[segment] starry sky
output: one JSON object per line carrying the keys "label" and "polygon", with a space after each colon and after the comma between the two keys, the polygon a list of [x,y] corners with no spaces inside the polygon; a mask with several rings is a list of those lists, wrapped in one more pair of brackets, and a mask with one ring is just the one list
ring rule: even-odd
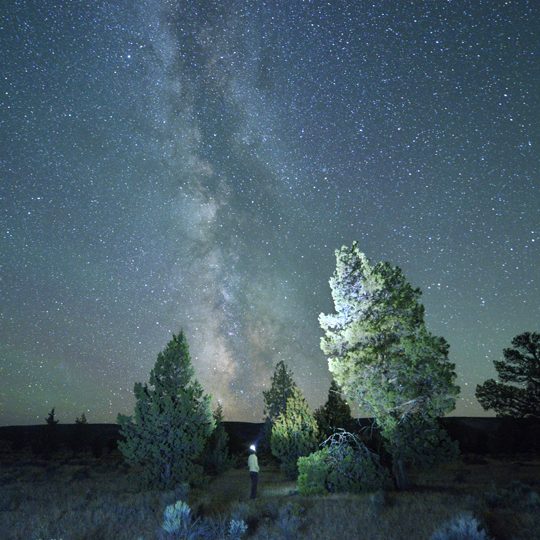
{"label": "starry sky", "polygon": [[0,90],[0,425],[41,423],[54,405],[59,422],[70,423],[84,411],[89,422],[114,422],[117,414],[133,410],[133,382],[146,381],[158,353],[181,327],[186,331],[197,376],[209,393],[223,402],[226,420],[261,421],[263,414],[262,395],[277,360],[286,361],[313,408],[326,400],[330,377],[319,343],[318,313],[333,311],[328,280],[335,267],[334,250],[355,240],[372,261],[387,260],[400,266],[411,283],[422,289],[428,329],[448,339],[462,391],[454,415],[485,415],[473,396],[475,385],[495,375],[493,364],[514,336],[524,331],[539,331],[540,311],[540,125],[540,3],[534,0],[220,1],[155,0],[29,1],[6,0],[0,6],[1,81]]}

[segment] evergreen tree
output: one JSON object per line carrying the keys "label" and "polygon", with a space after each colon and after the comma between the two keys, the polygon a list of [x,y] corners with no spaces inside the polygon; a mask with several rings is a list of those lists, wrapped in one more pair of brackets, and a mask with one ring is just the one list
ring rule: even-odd
{"label": "evergreen tree", "polygon": [[76,424],[87,424],[87,420],[84,411],[79,418],[78,416],[75,421]]}
{"label": "evergreen tree", "polygon": [[212,474],[220,474],[224,472],[232,466],[233,460],[229,452],[229,437],[225,429],[223,421],[223,407],[219,403],[213,414],[214,421],[216,426],[208,441],[207,448],[204,461],[206,470]]}
{"label": "evergreen tree", "polygon": [[328,357],[330,371],[349,399],[353,400],[374,419],[393,459],[393,472],[397,488],[407,488],[406,464],[427,465],[439,456],[448,456],[455,448],[438,425],[437,418],[453,410],[459,389],[454,383],[456,377],[453,364],[448,359],[449,346],[443,338],[434,336],[427,331],[424,321],[424,309],[419,300],[421,292],[408,283],[400,269],[384,262],[373,266],[354,242],[351,248],[344,246],[336,252],[337,266],[330,282],[336,313],[329,315],[320,314],[319,321],[325,334],[321,341],[321,348]]}
{"label": "evergreen tree", "polygon": [[46,420],[45,420],[48,426],[54,426],[58,424],[59,422],[59,420],[55,419],[55,408],[52,408],[47,417]]}
{"label": "evergreen tree", "polygon": [[525,332],[513,338],[512,343],[513,348],[508,348],[503,350],[504,360],[494,362],[501,383],[491,379],[476,387],[476,396],[482,407],[487,410],[491,409],[495,410],[497,416],[530,417],[540,418],[540,333]]}
{"label": "evergreen tree", "polygon": [[335,381],[332,379],[326,403],[315,411],[314,416],[318,424],[320,433],[322,438],[326,438],[336,432],[339,428],[348,430],[353,421],[350,407],[343,397],[341,390]]}
{"label": "evergreen tree", "polygon": [[291,479],[296,478],[298,473],[297,462],[299,457],[308,455],[316,449],[318,444],[318,426],[300,389],[295,385],[292,390],[292,394],[287,400],[285,410],[279,414],[273,425],[271,435],[271,448],[273,455],[281,461],[283,471]]}
{"label": "evergreen tree", "polygon": [[159,353],[154,367],[151,371],[149,384],[135,383],[134,390],[136,401],[134,418],[118,414],[118,420],[124,440],[119,441],[118,446],[128,464],[143,466],[145,478],[150,482],[165,487],[171,487],[179,483],[196,480],[202,469],[196,464],[214,428],[214,422],[210,406],[210,397],[205,395],[199,382],[195,379],[187,342],[183,331],[173,337],[163,352]]}
{"label": "evergreen tree", "polygon": [[272,429],[273,424],[281,412],[285,410],[288,398],[292,395],[293,389],[297,387],[292,372],[283,361],[279,361],[276,365],[272,376],[270,389],[267,391],[263,391],[265,419],[262,436],[260,443],[260,450],[269,452]]}
{"label": "evergreen tree", "polygon": [[293,394],[293,390],[298,387],[293,379],[293,373],[283,361],[279,361],[276,365],[271,381],[271,388],[267,391],[263,391],[264,403],[264,412],[268,419],[273,423],[276,419],[286,408],[288,398]]}

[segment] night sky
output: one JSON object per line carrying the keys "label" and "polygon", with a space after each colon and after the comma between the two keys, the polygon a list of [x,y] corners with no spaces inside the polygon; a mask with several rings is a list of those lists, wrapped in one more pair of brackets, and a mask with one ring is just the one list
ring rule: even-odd
{"label": "night sky", "polygon": [[262,392],[277,361],[285,360],[314,408],[326,399],[330,377],[319,343],[318,313],[333,311],[328,280],[335,267],[334,250],[355,240],[372,261],[387,260],[400,266],[411,283],[422,288],[428,328],[449,341],[462,392],[454,415],[485,415],[473,396],[476,384],[495,375],[493,364],[517,333],[540,330],[540,126],[540,1],[299,1],[8,1],[1,2],[0,159],[0,424],[41,423],[54,405],[59,422],[70,423],[84,411],[89,422],[115,422],[117,414],[133,411],[133,382],[147,380],[159,352],[181,327],[187,333],[196,374],[208,392],[223,402],[226,419],[259,421],[263,415]]}

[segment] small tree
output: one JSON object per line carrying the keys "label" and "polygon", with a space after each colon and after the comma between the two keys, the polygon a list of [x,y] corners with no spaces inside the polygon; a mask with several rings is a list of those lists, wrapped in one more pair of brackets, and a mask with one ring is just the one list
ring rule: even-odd
{"label": "small tree", "polygon": [[315,411],[314,416],[318,424],[320,435],[325,438],[328,437],[339,429],[349,429],[353,421],[350,407],[342,396],[341,390],[335,381],[332,379],[329,391],[327,402]]}
{"label": "small tree", "polygon": [[59,420],[55,419],[55,408],[51,408],[53,409],[48,413],[47,419],[46,417],[45,421],[48,426],[54,426],[58,424],[59,422]]}
{"label": "small tree", "polygon": [[285,411],[281,412],[273,424],[271,435],[271,448],[273,455],[281,461],[283,470],[289,478],[294,479],[297,475],[297,461],[299,457],[308,455],[316,449],[318,441],[318,426],[300,389],[295,386],[292,391],[292,395],[287,399]]}
{"label": "small tree", "polygon": [[213,474],[220,474],[224,472],[232,466],[233,460],[229,452],[229,437],[225,429],[223,421],[223,407],[219,403],[213,414],[214,421],[216,426],[208,441],[207,447],[204,460],[206,470]]}
{"label": "small tree", "polygon": [[143,466],[144,477],[150,482],[165,487],[170,487],[182,482],[195,480],[202,470],[195,463],[199,458],[214,427],[214,422],[210,406],[210,397],[204,394],[202,387],[195,378],[186,338],[182,330],[178,335],[173,337],[163,352],[159,353],[154,367],[151,371],[149,384],[136,383],[134,389],[136,401],[134,418],[119,414],[120,433],[125,439],[118,442],[118,446],[128,464]]}
{"label": "small tree", "polygon": [[87,420],[84,411],[79,418],[78,416],[75,420],[75,423],[78,424],[87,424]]}
{"label": "small tree", "polygon": [[321,341],[321,348],[327,356],[330,371],[347,396],[374,418],[393,460],[394,478],[399,489],[407,487],[406,464],[428,465],[437,457],[447,457],[455,448],[438,425],[437,419],[453,409],[459,388],[454,384],[455,378],[454,366],[448,359],[449,346],[443,338],[431,335],[424,325],[424,309],[419,300],[421,293],[419,289],[411,287],[400,269],[387,263],[372,264],[354,242],[351,248],[344,246],[336,252],[336,270],[330,282],[336,313],[329,315],[320,314],[319,321],[325,334]]}
{"label": "small tree", "polygon": [[476,391],[476,396],[482,407],[487,410],[491,409],[495,410],[497,416],[530,417],[540,418],[540,333],[525,332],[513,338],[512,347],[503,350],[504,360],[494,362],[501,383],[489,378],[485,383],[477,386]]}

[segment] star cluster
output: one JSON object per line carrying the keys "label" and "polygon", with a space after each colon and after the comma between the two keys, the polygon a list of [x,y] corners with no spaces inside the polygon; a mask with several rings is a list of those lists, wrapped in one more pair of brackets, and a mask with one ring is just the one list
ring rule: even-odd
{"label": "star cluster", "polygon": [[518,332],[539,330],[540,312],[540,162],[539,157],[540,5],[532,1],[266,1],[195,2],[167,0],[69,2],[5,1],[0,8],[0,41],[3,67],[0,83],[1,349],[0,424],[41,422],[53,405],[61,422],[71,422],[85,410],[89,422],[110,422],[133,407],[132,383],[146,380],[158,353],[181,327],[187,332],[197,376],[214,398],[222,401],[227,419],[259,421],[262,417],[262,392],[278,359],[288,363],[313,407],[325,400],[330,379],[325,358],[319,348],[318,313],[332,311],[328,280],[335,266],[334,249],[355,240],[372,260],[388,260],[401,267],[412,284],[422,289],[429,330],[448,339],[462,390],[455,414],[484,415],[474,397],[474,386],[494,374],[493,363]]}

